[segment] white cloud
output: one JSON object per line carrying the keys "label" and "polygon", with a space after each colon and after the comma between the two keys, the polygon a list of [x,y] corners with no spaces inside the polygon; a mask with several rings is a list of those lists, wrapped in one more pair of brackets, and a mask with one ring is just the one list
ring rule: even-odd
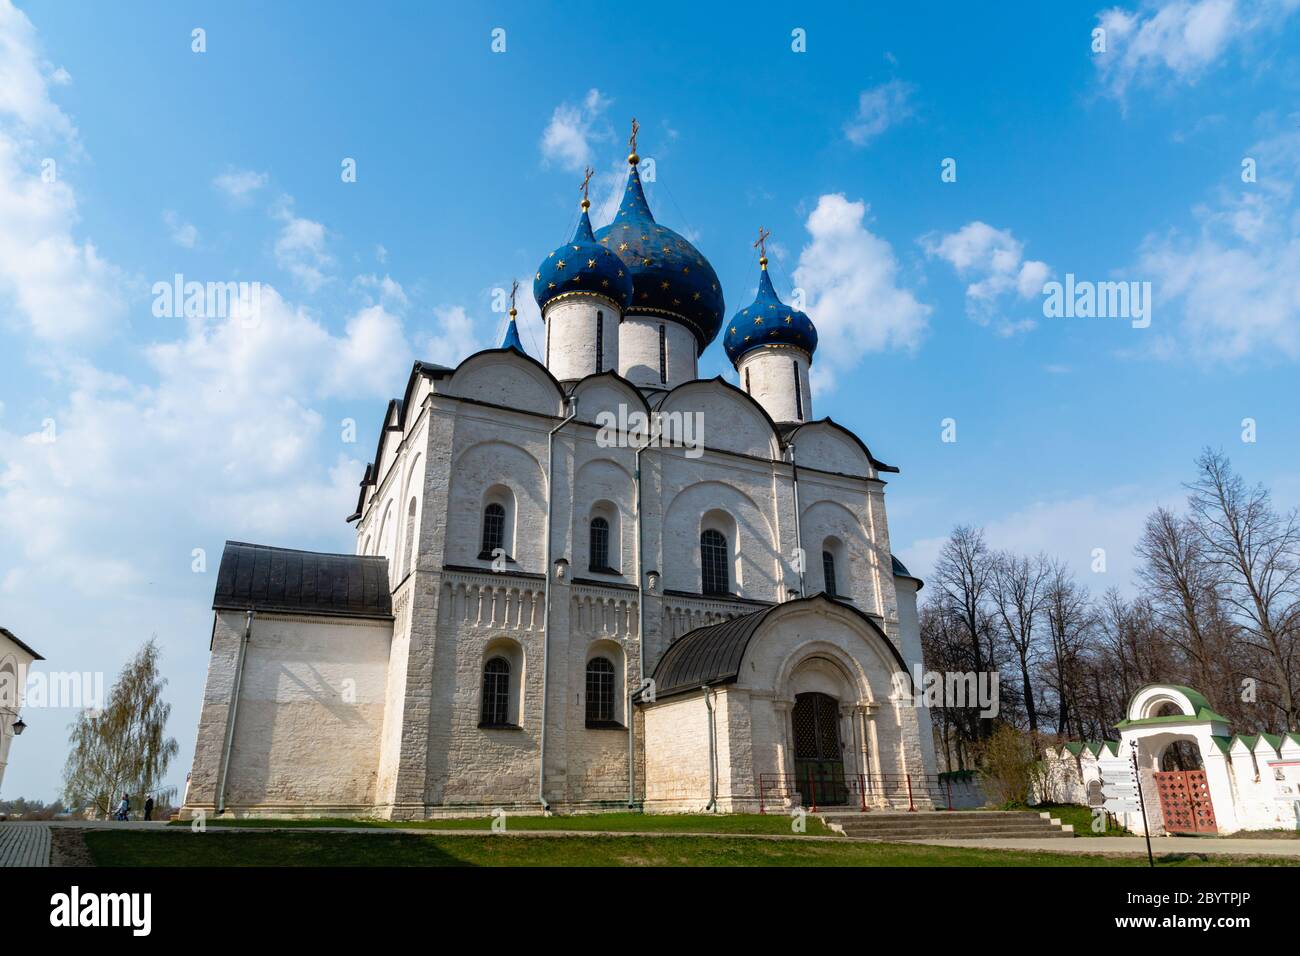
{"label": "white cloud", "polygon": [[889,242],[873,234],[866,226],[867,205],[861,201],[849,202],[843,194],[823,194],[804,225],[812,238],[802,249],[794,273],[795,285],[804,291],[804,310],[812,317],[819,334],[818,360],[814,365],[823,388],[831,384],[833,372],[846,370],[857,364],[865,354],[893,348],[911,350],[918,347],[926,332],[930,307],[918,301],[910,290],[900,287],[898,280],[899,265]]}
{"label": "white cloud", "polygon": [[196,246],[198,239],[198,230],[193,224],[182,220],[174,210],[166,210],[163,214],[163,219],[168,228],[169,236],[174,243],[182,247],[191,249]]}
{"label": "white cloud", "polygon": [[1275,30],[1300,4],[1295,0],[1147,0],[1133,11],[1114,6],[1097,14],[1098,25],[1106,31],[1107,52],[1093,54],[1101,83],[1109,94],[1121,100],[1131,86],[1151,86],[1163,83],[1194,84],[1225,55],[1232,45],[1261,30]]}
{"label": "white cloud", "polygon": [[603,97],[598,89],[592,88],[586,95],[581,105],[563,103],[556,107],[548,124],[543,133],[540,144],[542,156],[545,163],[558,165],[565,169],[580,171],[590,164],[592,154],[591,139],[605,139],[605,134],[594,131],[595,126],[610,103],[609,99]]}
{"label": "white cloud", "polygon": [[910,101],[915,88],[911,84],[898,80],[893,80],[860,92],[857,113],[844,124],[844,132],[849,141],[858,146],[864,146],[891,127],[895,126],[913,114]]}
{"label": "white cloud", "polygon": [[[191,320],[180,338],[146,349],[153,384],[137,384],[79,361],[51,370],[68,400],[53,412],[55,440],[0,428],[0,537],[15,544],[0,557],[0,574],[12,588],[31,580],[58,580],[82,595],[97,596],[144,584],[163,562],[187,559],[188,550],[213,536],[247,534],[262,540],[309,538],[322,521],[348,514],[361,466],[342,444],[329,474],[316,463],[335,423],[326,421],[321,404],[330,399],[383,399],[402,387],[413,356],[397,318],[375,305],[350,316],[343,334],[335,336],[305,310],[284,301],[272,286],[262,287],[260,322],[250,329],[237,317]],[[141,560],[123,560],[122,515],[132,515],[130,539]],[[199,540],[177,552],[175,529],[185,528]]]}
{"label": "white cloud", "polygon": [[499,342],[487,342],[486,330],[482,329],[461,305],[436,307],[433,311],[436,321],[436,328],[420,342],[422,357],[437,364],[453,367],[469,355],[486,348],[497,346]]}
{"label": "white cloud", "polygon": [[1152,343],[1157,357],[1189,356],[1201,361],[1240,361],[1252,356],[1300,359],[1300,240],[1297,236],[1300,208],[1294,184],[1300,176],[1300,132],[1289,130],[1252,145],[1246,153],[1258,163],[1259,177],[1256,184],[1244,184],[1236,194],[1223,190],[1214,200],[1193,209],[1199,228],[1191,234],[1178,230],[1146,237],[1139,251],[1137,269],[1154,283],[1155,323],[1174,302],[1182,306],[1181,324]]}
{"label": "white cloud", "polygon": [[307,292],[314,293],[330,279],[324,271],[333,265],[333,259],[325,249],[327,232],[323,224],[303,217],[296,216],[292,211],[292,199],[283,196],[273,211],[273,216],[283,223],[280,233],[275,242],[274,251],[277,264],[292,275]]}
{"label": "white cloud", "polygon": [[1029,318],[1013,319],[1006,316],[1006,297],[1011,296],[1022,301],[1041,297],[1043,285],[1053,273],[1045,262],[1024,259],[1024,243],[1017,240],[1009,230],[999,230],[981,221],[972,221],[955,232],[946,235],[930,234],[919,240],[928,255],[947,261],[963,279],[970,280],[965,291],[967,314],[981,325],[992,325],[999,334],[1008,335],[1034,328],[1037,321]]}
{"label": "white cloud", "polygon": [[214,177],[213,184],[230,198],[238,202],[245,202],[257,191],[267,184],[269,178],[268,174],[247,170],[230,169]]}
{"label": "white cloud", "polygon": [[74,124],[50,98],[45,72],[38,54],[35,31],[27,17],[7,0],[0,0],[0,299],[12,302],[14,315],[37,337],[51,343],[73,341],[83,344],[102,335],[121,319],[125,311],[124,278],[119,269],[101,257],[93,243],[75,236],[78,213],[75,193],[64,177],[66,161],[51,150],[78,158],[81,152]]}
{"label": "white cloud", "polygon": [[386,273],[383,277],[371,274],[357,276],[353,281],[355,287],[377,294],[379,302],[389,304],[398,308],[405,308],[408,304],[408,298],[403,286]]}

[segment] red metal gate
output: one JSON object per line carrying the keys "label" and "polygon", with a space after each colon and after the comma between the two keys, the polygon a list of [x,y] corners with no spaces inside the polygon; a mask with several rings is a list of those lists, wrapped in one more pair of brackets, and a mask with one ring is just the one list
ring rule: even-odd
{"label": "red metal gate", "polygon": [[1155,771],[1154,776],[1158,791],[1165,830],[1172,833],[1217,833],[1217,826],[1204,769],[1188,771]]}

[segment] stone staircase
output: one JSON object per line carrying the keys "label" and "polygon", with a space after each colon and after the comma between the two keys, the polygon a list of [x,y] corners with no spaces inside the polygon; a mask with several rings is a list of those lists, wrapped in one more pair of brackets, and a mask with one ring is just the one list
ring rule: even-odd
{"label": "stone staircase", "polygon": [[828,825],[850,837],[893,842],[949,840],[1074,838],[1073,828],[1044,813],[1032,811],[919,811],[915,812],[836,810],[824,810],[816,814]]}

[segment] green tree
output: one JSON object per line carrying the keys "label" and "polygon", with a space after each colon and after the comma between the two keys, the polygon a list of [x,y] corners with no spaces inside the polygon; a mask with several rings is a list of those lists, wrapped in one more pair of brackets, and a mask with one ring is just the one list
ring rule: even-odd
{"label": "green tree", "polygon": [[82,711],[70,729],[70,752],[65,769],[64,794],[68,805],[92,809],[102,816],[110,815],[123,793],[129,794],[133,808],[142,805],[145,795],[153,791],[157,798],[172,796],[171,790],[157,790],[179,748],[175,740],[164,735],[171,708],[161,697],[167,682],[158,673],[159,649],[152,637],[126,666],[111,689],[101,712]]}

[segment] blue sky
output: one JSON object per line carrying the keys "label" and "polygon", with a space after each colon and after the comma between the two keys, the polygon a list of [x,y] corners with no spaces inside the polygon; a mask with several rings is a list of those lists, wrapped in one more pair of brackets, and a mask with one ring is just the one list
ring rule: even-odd
{"label": "blue sky", "polygon": [[[730,314],[751,301],[757,280],[756,228],[772,229],[772,274],[783,297],[800,287],[823,343],[814,364],[815,409],[859,431],[877,457],[902,467],[888,489],[893,548],[922,575],[954,523],[982,523],[995,545],[1060,554],[1096,590],[1130,587],[1131,550],[1144,515],[1159,502],[1178,506],[1197,450],[1212,443],[1287,506],[1300,502],[1296,374],[1300,351],[1300,113],[1300,1],[1246,0],[935,8],[920,16],[897,4],[864,11],[755,3],[738,13],[689,4],[451,7],[424,5],[0,3],[0,459],[0,621],[49,658],[48,669],[114,672],[150,634],[162,643],[180,755],[171,778],[179,785],[188,769],[206,666],[214,573],[225,538],[343,551],[353,549],[347,516],[387,398],[400,394],[414,357],[449,363],[500,338],[492,291],[532,276],[538,261],[573,229],[582,166],[596,168],[593,222],[602,226],[624,171],[629,118],[641,121],[640,154],[655,161],[649,199],[657,219],[691,237],[720,274]],[[150,287],[179,273],[191,280],[263,282],[263,321],[254,335],[225,319],[155,318]],[[1041,285],[1064,276],[1153,283],[1151,327],[1115,318],[1045,318]],[[0,796],[56,796],[71,709],[30,709]],[[731,374],[717,343],[701,358],[701,375]],[[524,306],[524,343],[541,341],[532,303]],[[1088,568],[1095,547],[1107,549],[1106,574]],[[940,441],[943,419],[956,419],[957,442]],[[1257,420],[1257,442],[1240,440],[1245,417]],[[357,420],[357,442],[340,440],[346,418]],[[206,52],[192,52],[193,29],[206,30]],[[940,180],[945,158],[956,160],[956,182]],[[206,550],[207,571],[192,571],[193,549]],[[356,160],[356,182],[339,175],[346,158]],[[1100,26],[1107,52],[1091,51]]]}

